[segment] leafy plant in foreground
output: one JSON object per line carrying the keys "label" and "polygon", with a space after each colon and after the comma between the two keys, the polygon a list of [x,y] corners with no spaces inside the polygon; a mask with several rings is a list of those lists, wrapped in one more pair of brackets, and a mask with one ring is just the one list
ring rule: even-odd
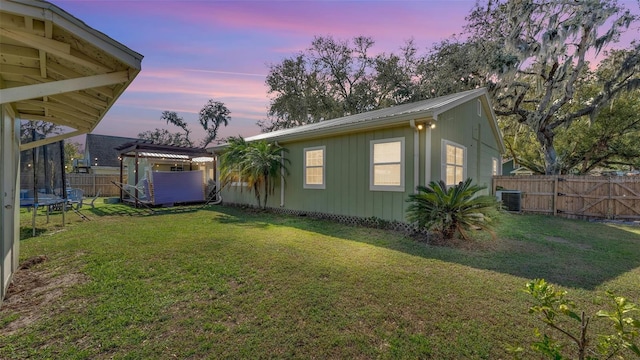
{"label": "leafy plant in foreground", "polygon": [[[533,297],[535,304],[528,311],[532,314],[539,314],[542,320],[548,327],[561,335],[575,345],[577,353],[577,359],[582,360],[589,359],[593,360],[600,359],[624,358],[628,355],[640,358],[640,349],[636,343],[640,333],[640,319],[632,317],[633,313],[640,313],[640,307],[624,298],[617,296],[610,292],[606,293],[613,303],[613,311],[600,310],[595,314],[599,318],[607,319],[613,324],[614,333],[610,335],[600,335],[594,348],[588,335],[590,319],[585,313],[576,311],[574,302],[566,298],[567,291],[557,290],[543,279],[538,279],[526,284],[525,291]],[[551,336],[536,329],[536,335],[541,339],[530,346],[533,350],[549,358],[558,360],[570,358],[565,354],[573,351],[566,348]],[[509,349],[517,359],[521,359],[525,349],[521,347],[514,347]],[[568,327],[572,320],[578,324],[578,331],[573,331]]]}
{"label": "leafy plant in foreground", "polygon": [[442,235],[445,240],[452,239],[457,231],[463,239],[469,240],[468,231],[473,228],[487,230],[495,237],[492,228],[492,223],[498,214],[499,204],[496,198],[490,195],[477,195],[477,193],[486,188],[471,184],[471,177],[455,186],[447,187],[443,181],[437,182],[433,181],[427,186],[417,186],[418,193],[409,195],[407,201],[411,203],[407,210],[407,220],[421,228],[426,228]]}

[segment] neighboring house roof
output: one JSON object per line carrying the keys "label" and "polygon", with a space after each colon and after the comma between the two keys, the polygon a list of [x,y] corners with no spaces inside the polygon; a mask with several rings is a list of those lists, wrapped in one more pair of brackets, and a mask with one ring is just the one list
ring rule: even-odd
{"label": "neighboring house roof", "polygon": [[85,157],[89,162],[90,166],[95,166],[96,162],[100,166],[119,167],[120,163],[118,159],[120,151],[116,149],[124,144],[139,141],[139,139],[115,136],[92,134],[87,134],[85,144]]}
{"label": "neighboring house roof", "polygon": [[0,103],[14,110],[21,120],[50,122],[71,129],[67,133],[20,145],[23,150],[90,132],[95,128],[118,98],[140,72],[143,56],[93,28],[51,3],[37,0],[0,0],[0,12],[2,16],[2,26],[0,30],[0,44],[2,59],[2,70],[0,74]]}
{"label": "neighboring house roof", "polygon": [[[363,130],[371,130],[409,121],[424,119],[438,121],[438,115],[459,105],[475,98],[480,97],[484,102],[492,128],[498,140],[501,152],[505,153],[505,149],[501,134],[498,127],[495,115],[491,107],[486,88],[480,88],[444,96],[367,112],[287,129],[257,135],[244,139],[248,141],[264,140],[273,141],[289,141],[334,135]],[[215,151],[224,148],[226,143],[209,148]]]}
{"label": "neighboring house roof", "polygon": [[533,171],[523,166],[521,166],[511,171],[510,173],[516,175],[532,175],[534,174]]}

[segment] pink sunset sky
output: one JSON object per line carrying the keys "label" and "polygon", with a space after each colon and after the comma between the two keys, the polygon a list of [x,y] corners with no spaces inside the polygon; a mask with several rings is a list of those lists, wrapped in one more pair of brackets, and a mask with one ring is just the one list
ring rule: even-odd
{"label": "pink sunset sky", "polygon": [[[228,1],[206,0],[195,1],[141,0],[100,1],[88,0],[52,0],[54,4],[98,30],[144,55],[141,73],[110,110],[94,132],[98,134],[132,137],[143,131],[163,127],[173,132],[179,130],[159,120],[163,111],[175,111],[187,121],[198,139],[198,111],[211,99],[222,102],[230,109],[232,119],[228,127],[220,129],[219,138],[238,135],[251,136],[261,132],[255,122],[266,118],[270,99],[265,82],[269,64],[276,64],[309,47],[314,36],[330,36],[343,40],[362,35],[375,39],[374,53],[395,52],[409,39],[413,39],[423,54],[434,44],[462,31],[466,17],[476,0],[438,0],[386,1],[382,0],[322,1]],[[626,46],[639,34],[637,28],[628,30],[621,43]],[[621,3],[637,12],[637,0],[627,0]],[[72,140],[85,142],[83,137]]]}

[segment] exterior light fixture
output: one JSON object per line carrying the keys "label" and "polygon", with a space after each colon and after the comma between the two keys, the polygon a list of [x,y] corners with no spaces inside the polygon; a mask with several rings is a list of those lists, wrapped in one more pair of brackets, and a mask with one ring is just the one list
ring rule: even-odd
{"label": "exterior light fixture", "polygon": [[419,130],[423,130],[424,126],[423,124],[417,124],[417,129]]}

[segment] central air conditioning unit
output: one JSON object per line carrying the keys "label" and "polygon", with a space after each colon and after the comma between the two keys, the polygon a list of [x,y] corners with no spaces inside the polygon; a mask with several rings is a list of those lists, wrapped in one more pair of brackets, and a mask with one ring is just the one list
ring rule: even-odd
{"label": "central air conditioning unit", "polygon": [[497,199],[501,202],[506,210],[512,212],[521,212],[521,206],[522,192],[518,190],[500,190],[496,191],[496,195]]}

